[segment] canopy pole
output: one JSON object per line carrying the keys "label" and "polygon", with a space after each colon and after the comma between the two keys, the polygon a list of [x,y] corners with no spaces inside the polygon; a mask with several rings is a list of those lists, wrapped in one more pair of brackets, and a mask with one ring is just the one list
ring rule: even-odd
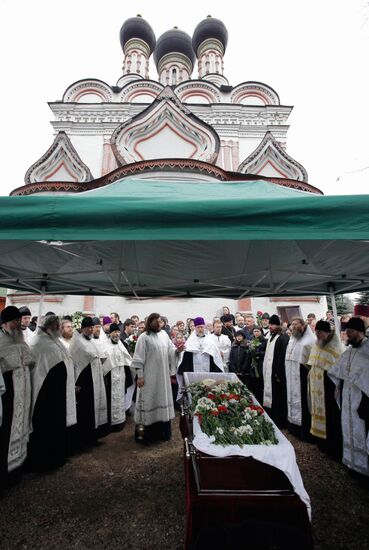
{"label": "canopy pole", "polygon": [[41,322],[42,312],[43,307],[44,299],[45,294],[46,286],[44,283],[41,287],[40,298],[38,311],[37,326],[40,326]]}
{"label": "canopy pole", "polygon": [[340,324],[337,312],[336,301],[335,299],[334,288],[333,286],[330,286],[329,289],[332,307],[334,319],[335,328],[337,333],[341,332],[340,331]]}

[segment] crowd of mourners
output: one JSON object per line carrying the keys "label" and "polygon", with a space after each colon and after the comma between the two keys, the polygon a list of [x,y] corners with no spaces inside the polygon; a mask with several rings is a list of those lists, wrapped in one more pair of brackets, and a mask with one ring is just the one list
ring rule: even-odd
{"label": "crowd of mourners", "polygon": [[153,313],[143,320],[134,315],[122,322],[118,313],[97,317],[93,313],[84,315],[78,328],[71,316],[60,317],[50,311],[38,321],[27,307],[8,306],[1,313],[0,350],[0,490],[18,481],[24,471],[41,472],[62,467],[70,456],[94,445],[111,432],[123,429],[127,414],[134,415],[136,442],[146,444],[171,438],[171,422],[182,398],[184,372],[234,372],[248,387],[279,429],[287,429],[296,436],[315,443],[332,457],[340,460],[366,483],[369,478],[369,306],[357,305],[353,315],[342,316],[336,328],[332,312],[328,311],[324,319],[317,320],[313,313],[306,318],[294,317],[289,323],[282,322],[278,315],[258,312],[257,316],[238,312],[233,315],[226,306],[220,316],[207,321],[201,316],[178,321],[171,327],[164,316]]}

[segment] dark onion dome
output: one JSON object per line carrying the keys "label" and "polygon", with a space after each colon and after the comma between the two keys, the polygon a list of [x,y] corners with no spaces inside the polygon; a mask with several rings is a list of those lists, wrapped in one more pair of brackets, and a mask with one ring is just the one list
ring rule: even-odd
{"label": "dark onion dome", "polygon": [[218,19],[214,18],[209,15],[206,19],[202,20],[196,27],[193,34],[192,43],[193,48],[196,53],[201,43],[207,39],[211,39],[211,38],[219,40],[223,45],[225,51],[227,45],[228,39],[228,32],[223,22]]}
{"label": "dark onion dome", "polygon": [[193,66],[196,58],[192,45],[191,37],[186,32],[179,30],[176,26],[172,29],[165,32],[158,38],[154,54],[154,62],[158,68],[159,61],[167,54],[176,52],[188,56]]}
{"label": "dark onion dome", "polygon": [[156,43],[156,38],[153,30],[149,23],[139,15],[138,16],[127,19],[123,24],[120,30],[120,43],[123,50],[125,45],[130,39],[137,38],[142,40],[148,44],[151,53],[154,51]]}

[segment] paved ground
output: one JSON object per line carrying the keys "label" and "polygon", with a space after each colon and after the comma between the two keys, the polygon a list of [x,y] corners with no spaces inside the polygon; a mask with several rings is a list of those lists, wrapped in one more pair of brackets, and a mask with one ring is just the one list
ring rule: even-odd
{"label": "paved ground", "polygon": [[[184,486],[182,466],[182,443],[178,429],[173,425],[174,436],[171,442],[143,448],[133,441],[133,422],[130,418],[123,432],[109,435],[100,445],[89,452],[75,457],[62,469],[47,475],[27,474],[20,485],[7,491],[0,502],[0,549],[53,549],[76,548],[80,549],[173,550],[182,549],[185,520],[184,503]],[[313,527],[317,549],[369,549],[369,490],[361,488],[357,480],[351,477],[344,467],[328,459],[314,445],[303,443],[290,437],[295,449],[306,488],[311,496],[314,514]]]}

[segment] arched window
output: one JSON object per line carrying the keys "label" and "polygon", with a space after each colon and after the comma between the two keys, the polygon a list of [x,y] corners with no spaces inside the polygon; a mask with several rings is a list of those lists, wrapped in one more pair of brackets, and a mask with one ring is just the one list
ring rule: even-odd
{"label": "arched window", "polygon": [[176,85],[177,83],[177,70],[178,69],[174,68],[172,70],[172,85]]}

